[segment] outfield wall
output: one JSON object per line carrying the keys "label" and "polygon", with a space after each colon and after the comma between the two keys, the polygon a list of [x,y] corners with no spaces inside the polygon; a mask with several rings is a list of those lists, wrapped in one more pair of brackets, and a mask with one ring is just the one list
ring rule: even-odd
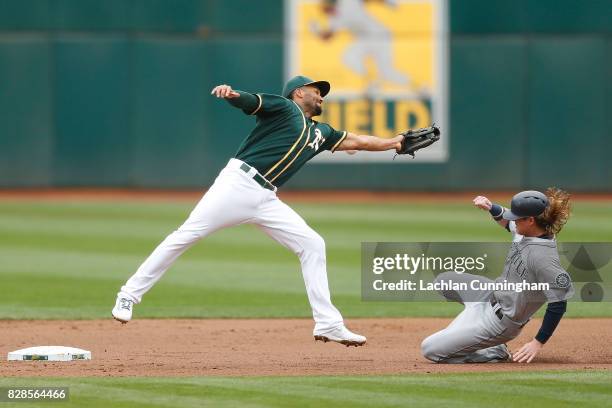
{"label": "outfield wall", "polygon": [[[245,90],[279,92],[284,78],[283,2],[279,0],[248,1],[148,0],[3,0],[0,5],[0,187],[102,186],[191,188],[209,185],[252,124],[252,120],[207,94],[215,84],[228,83]],[[407,164],[403,158],[384,164],[310,164],[287,185],[289,189],[333,189],[348,188],[438,190],[535,188],[553,184],[575,191],[612,191],[612,140],[612,49],[610,0],[521,0],[515,1],[451,0],[449,10],[449,109],[451,137],[448,162]]]}

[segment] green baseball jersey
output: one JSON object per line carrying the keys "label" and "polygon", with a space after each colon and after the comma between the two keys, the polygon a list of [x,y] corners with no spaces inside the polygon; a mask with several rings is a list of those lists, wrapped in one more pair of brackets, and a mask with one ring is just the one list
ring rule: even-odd
{"label": "green baseball jersey", "polygon": [[234,157],[254,167],[269,181],[277,187],[281,186],[290,178],[308,161],[324,150],[335,151],[347,135],[347,131],[337,131],[327,124],[318,122],[306,117],[301,109],[294,101],[278,95],[266,94],[256,94],[257,100],[257,105],[253,111],[242,110],[247,114],[256,116],[256,123],[255,127],[243,142]]}

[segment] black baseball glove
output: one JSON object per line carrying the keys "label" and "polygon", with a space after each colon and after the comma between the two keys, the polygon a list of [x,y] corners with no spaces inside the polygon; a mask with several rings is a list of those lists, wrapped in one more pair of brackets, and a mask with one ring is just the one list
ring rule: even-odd
{"label": "black baseball glove", "polygon": [[409,130],[400,134],[403,138],[401,143],[401,147],[396,153],[400,155],[408,154],[415,158],[415,152],[418,150],[429,146],[440,139],[440,131],[438,127],[430,126],[431,127],[417,129],[413,130]]}

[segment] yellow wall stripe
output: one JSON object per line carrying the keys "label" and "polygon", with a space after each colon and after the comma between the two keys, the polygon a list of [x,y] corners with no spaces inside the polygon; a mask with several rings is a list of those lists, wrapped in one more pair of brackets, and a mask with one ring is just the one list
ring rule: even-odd
{"label": "yellow wall stripe", "polygon": [[271,168],[264,174],[264,177],[267,177],[273,171],[283,162],[284,162],[296,147],[301,139],[306,129],[306,119],[300,107],[293,101],[292,101],[296,106],[299,110],[302,116],[303,120],[303,128],[301,133],[299,137],[292,146],[283,158],[280,160]]}

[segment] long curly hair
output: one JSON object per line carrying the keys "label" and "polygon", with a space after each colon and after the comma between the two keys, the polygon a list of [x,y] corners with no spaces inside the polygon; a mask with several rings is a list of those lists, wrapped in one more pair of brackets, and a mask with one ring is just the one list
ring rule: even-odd
{"label": "long curly hair", "polygon": [[542,214],[536,217],[535,218],[537,225],[544,229],[548,235],[555,235],[559,233],[568,220],[571,214],[570,194],[555,187],[550,187],[544,192],[549,201],[549,204]]}

